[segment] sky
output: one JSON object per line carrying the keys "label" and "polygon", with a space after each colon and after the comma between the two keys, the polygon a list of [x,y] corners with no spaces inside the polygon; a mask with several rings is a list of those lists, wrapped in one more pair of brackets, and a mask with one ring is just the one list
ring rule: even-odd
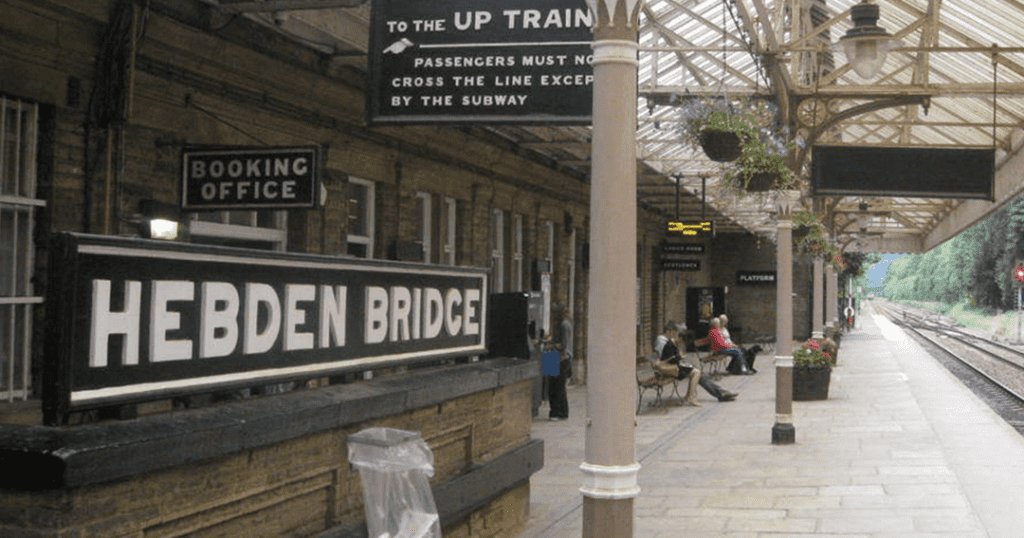
{"label": "sky", "polygon": [[868,287],[876,287],[881,286],[886,274],[889,264],[893,261],[905,255],[901,254],[886,254],[883,257],[881,262],[871,267],[865,272],[865,276]]}

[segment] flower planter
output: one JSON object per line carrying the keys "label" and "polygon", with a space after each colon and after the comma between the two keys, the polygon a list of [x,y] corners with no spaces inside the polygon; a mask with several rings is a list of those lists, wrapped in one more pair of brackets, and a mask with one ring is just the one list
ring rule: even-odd
{"label": "flower planter", "polygon": [[827,367],[802,367],[798,366],[793,368],[793,401],[805,401],[824,400],[828,398],[828,391],[830,380],[831,368]]}
{"label": "flower planter", "polygon": [[706,155],[712,160],[716,162],[729,162],[734,161],[740,157],[742,150],[741,140],[735,132],[708,129],[701,132],[699,138],[701,146]]}

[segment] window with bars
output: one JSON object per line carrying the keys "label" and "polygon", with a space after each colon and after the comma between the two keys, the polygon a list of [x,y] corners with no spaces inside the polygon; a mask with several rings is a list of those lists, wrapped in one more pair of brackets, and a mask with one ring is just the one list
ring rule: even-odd
{"label": "window with bars", "polygon": [[439,231],[441,242],[439,264],[446,265],[454,266],[456,261],[456,240],[457,218],[457,204],[455,198],[444,197],[442,201],[440,225]]}
{"label": "window with bars", "polygon": [[38,141],[39,105],[0,97],[0,400],[28,399],[30,388],[32,318],[34,305],[43,303],[43,297],[35,295],[32,283],[35,255],[33,240],[34,210],[45,205],[45,201],[36,199],[36,154]]}
{"label": "window with bars", "polygon": [[429,193],[421,192],[416,192],[416,214],[415,221],[418,226],[416,242],[421,246],[423,255],[423,261],[427,263],[432,262],[432,231],[433,226],[432,211],[432,198]]}
{"label": "window with bars", "polygon": [[511,280],[510,285],[513,291],[523,291],[524,254],[523,251],[523,215],[517,213],[513,215],[512,238],[512,247]]}
{"label": "window with bars", "polygon": [[504,219],[504,212],[499,209],[492,209],[491,236],[491,258],[492,280],[492,288],[494,293],[501,293],[505,291],[504,280],[505,248]]}
{"label": "window with bars", "polygon": [[349,255],[364,258],[373,258],[375,225],[375,184],[371,181],[350,176],[349,181],[348,220],[348,233],[347,238]]}

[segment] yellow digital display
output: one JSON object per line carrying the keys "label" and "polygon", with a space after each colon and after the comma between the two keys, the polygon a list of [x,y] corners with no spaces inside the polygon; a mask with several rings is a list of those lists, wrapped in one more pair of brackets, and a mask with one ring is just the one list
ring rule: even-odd
{"label": "yellow digital display", "polygon": [[669,221],[667,231],[672,232],[680,233],[685,236],[693,236],[714,235],[714,221]]}

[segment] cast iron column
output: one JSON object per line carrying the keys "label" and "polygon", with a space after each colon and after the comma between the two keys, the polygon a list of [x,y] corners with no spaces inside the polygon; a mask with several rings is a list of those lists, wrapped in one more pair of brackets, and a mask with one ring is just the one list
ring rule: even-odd
{"label": "cast iron column", "polygon": [[590,221],[590,271],[588,318],[587,417],[585,437],[585,460],[581,465],[584,479],[582,536],[589,538],[632,538],[634,522],[634,500],[639,492],[634,430],[635,421],[636,293],[637,197],[636,186],[637,40],[639,0],[586,0],[594,17],[594,68]]}
{"label": "cast iron column", "polygon": [[815,257],[813,261],[813,290],[811,300],[813,301],[812,316],[812,338],[820,339],[824,337],[823,326],[823,308],[824,302],[823,293],[824,289],[823,276],[823,262],[821,258]]}
{"label": "cast iron column", "polygon": [[792,423],[792,372],[793,368],[792,345],[793,330],[792,301],[793,264],[792,257],[792,210],[796,203],[794,195],[787,193],[780,196],[776,215],[777,223],[777,267],[778,281],[777,285],[776,350],[775,362],[776,378],[776,412],[775,423],[772,429],[772,444],[793,444],[795,440],[795,429]]}

